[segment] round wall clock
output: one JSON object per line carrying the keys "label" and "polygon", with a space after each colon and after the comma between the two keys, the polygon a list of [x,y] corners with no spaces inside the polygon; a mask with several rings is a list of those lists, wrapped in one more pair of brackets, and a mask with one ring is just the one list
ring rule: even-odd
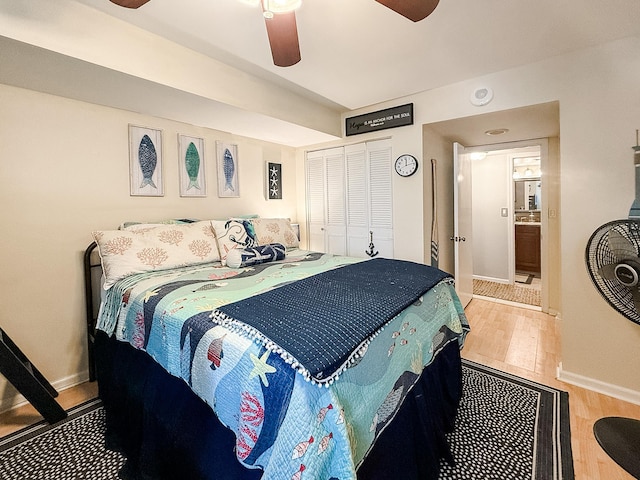
{"label": "round wall clock", "polygon": [[408,177],[412,175],[416,172],[418,167],[418,163],[417,159],[413,156],[408,154],[403,154],[398,157],[395,162],[395,170],[397,174],[403,177]]}

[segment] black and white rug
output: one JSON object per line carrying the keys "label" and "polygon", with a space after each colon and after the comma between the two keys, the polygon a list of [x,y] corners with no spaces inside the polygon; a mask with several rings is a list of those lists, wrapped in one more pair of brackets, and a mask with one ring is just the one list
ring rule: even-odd
{"label": "black and white rug", "polygon": [[105,428],[104,410],[100,399],[94,399],[69,410],[67,418],[53,425],[43,421],[9,435],[0,439],[0,480],[109,480],[118,478],[117,473],[126,461],[121,454],[106,449],[104,440]]}
{"label": "black and white rug", "polygon": [[[441,480],[468,480],[491,479],[574,480],[567,393],[468,361],[463,361],[463,397],[454,432],[449,437],[456,465],[442,464]],[[112,480],[118,478],[118,472],[125,462],[125,458],[118,453],[106,450],[104,444],[104,412],[100,400],[95,399],[68,411],[70,417],[52,426],[43,421],[0,439],[0,480]]]}
{"label": "black and white rug", "polygon": [[496,479],[569,480],[574,479],[569,420],[568,393],[463,359],[463,395],[454,431],[448,437],[456,463],[454,467],[442,462],[440,480],[451,479],[459,480]]}

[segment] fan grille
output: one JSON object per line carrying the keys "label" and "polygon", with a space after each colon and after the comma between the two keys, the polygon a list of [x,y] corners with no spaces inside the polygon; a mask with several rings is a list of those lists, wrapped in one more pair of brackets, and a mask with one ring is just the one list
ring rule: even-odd
{"label": "fan grille", "polygon": [[602,277],[597,271],[604,266],[614,264],[620,261],[610,247],[609,242],[609,232],[615,230],[633,245],[637,256],[640,246],[640,222],[629,219],[612,221],[601,226],[591,235],[586,248],[586,265],[592,281],[605,300],[616,310],[628,319],[640,325],[640,314],[635,307],[633,300],[631,289],[616,280],[610,280]]}

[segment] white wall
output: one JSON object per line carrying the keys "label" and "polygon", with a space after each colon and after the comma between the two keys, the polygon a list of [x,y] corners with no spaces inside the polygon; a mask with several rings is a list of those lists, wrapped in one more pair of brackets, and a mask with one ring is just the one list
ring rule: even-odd
{"label": "white wall", "polygon": [[[509,242],[511,220],[510,216],[513,211],[513,203],[510,199],[510,192],[509,185],[511,181],[509,156],[505,153],[489,154],[484,160],[471,160],[472,178],[472,200],[473,276],[481,279],[507,282],[509,278],[509,261],[510,255]],[[508,208],[508,216],[501,216],[501,208]]]}
{"label": "white wall", "polygon": [[[2,219],[0,264],[0,325],[50,381],[59,388],[87,379],[86,334],[84,311],[82,253],[91,241],[91,230],[114,229],[123,221],[153,221],[165,218],[225,218],[230,215],[249,214],[297,218],[297,198],[295,154],[294,149],[195,126],[85,103],[0,84],[0,215]],[[165,197],[130,197],[129,190],[128,123],[163,129]],[[205,138],[205,167],[208,195],[204,198],[183,198],[179,196],[178,133]],[[240,198],[218,198],[215,153],[215,140],[238,144]],[[283,171],[283,199],[267,201],[264,196],[264,161],[281,162]],[[13,403],[15,390],[0,376],[0,410]]]}
{"label": "white wall", "polygon": [[[413,126],[393,130],[394,154],[410,147],[419,150],[417,143],[422,137],[422,125],[487,112],[504,110],[559,100],[560,108],[559,185],[560,197],[550,200],[559,213],[560,241],[561,258],[551,259],[560,262],[562,275],[559,303],[562,307],[562,376],[576,382],[590,382],[592,386],[640,402],[640,376],[629,372],[640,372],[640,327],[615,312],[597,292],[589,279],[584,263],[584,252],[589,236],[599,226],[611,220],[626,217],[634,195],[634,183],[632,147],[635,143],[635,130],[640,127],[640,37],[630,37],[622,40],[447,86],[374,106],[367,111],[412,102],[416,116]],[[494,89],[494,100],[485,107],[473,107],[468,100],[470,93],[480,84]],[[409,205],[422,200],[428,195],[426,186],[419,183],[404,185],[401,201]],[[424,231],[420,230],[421,235],[412,237],[411,241],[423,249],[425,240]]]}

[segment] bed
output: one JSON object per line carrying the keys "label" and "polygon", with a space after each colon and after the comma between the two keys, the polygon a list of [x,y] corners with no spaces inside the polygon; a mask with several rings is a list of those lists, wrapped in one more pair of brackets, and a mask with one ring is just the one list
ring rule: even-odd
{"label": "bed", "polygon": [[[258,479],[437,479],[440,461],[451,461],[445,434],[452,430],[461,393],[460,350],[469,327],[449,275],[425,265],[397,260],[353,258],[300,250],[287,219],[229,219],[222,221],[195,221],[168,225],[142,224],[125,230],[94,232],[95,242],[85,251],[90,352],[106,414],[107,446],[128,456],[121,478]],[[97,243],[102,262],[91,261]],[[99,315],[93,315],[99,289]]]}

